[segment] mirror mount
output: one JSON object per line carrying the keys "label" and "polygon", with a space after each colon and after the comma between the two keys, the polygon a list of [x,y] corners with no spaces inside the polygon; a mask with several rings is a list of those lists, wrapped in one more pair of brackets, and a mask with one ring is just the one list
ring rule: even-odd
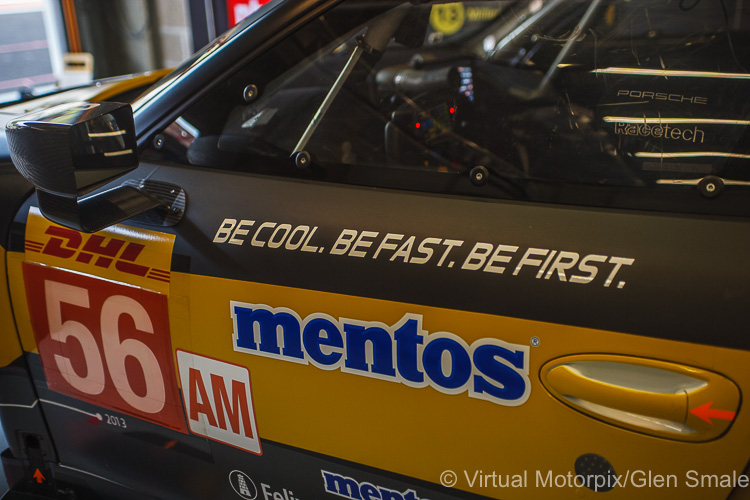
{"label": "mirror mount", "polygon": [[[128,104],[79,102],[58,106],[23,116],[9,122],[6,128],[9,149],[15,166],[24,177],[36,186],[40,211],[47,218],[66,227],[84,232],[95,232],[128,219],[138,217],[147,223],[160,220],[162,225],[175,225],[184,213],[185,199],[184,191],[176,186],[152,181],[127,182],[118,187],[92,195],[86,195],[117,178],[129,173],[139,165],[132,110]],[[142,217],[153,211],[160,212],[155,216]]]}
{"label": "mirror mount", "polygon": [[131,186],[121,186],[80,200],[73,198],[56,195],[37,188],[37,197],[41,213],[48,219],[63,226],[83,232],[88,233],[96,232],[123,221],[158,207],[164,207],[164,202],[146,192]]}

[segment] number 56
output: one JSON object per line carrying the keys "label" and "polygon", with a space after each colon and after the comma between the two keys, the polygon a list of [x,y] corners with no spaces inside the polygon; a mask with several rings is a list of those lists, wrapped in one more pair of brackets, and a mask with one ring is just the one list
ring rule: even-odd
{"label": "number 56", "polygon": [[[120,342],[119,321],[120,315],[128,315],[134,320],[136,329],[146,334],[154,334],[153,327],[147,311],[134,299],[121,295],[112,295],[105,300],[101,309],[101,337],[105,360],[115,388],[124,401],[137,410],[147,413],[158,413],[165,405],[165,388],[158,360],[149,347],[141,341],[130,338]],[[99,353],[99,347],[93,334],[82,323],[72,320],[62,321],[62,304],[66,303],[89,309],[89,293],[87,289],[45,279],[45,294],[47,314],[51,338],[64,343],[71,337],[75,338],[83,349],[86,369],[85,376],[78,375],[72,365],[70,359],[59,354],[54,355],[55,362],[65,380],[76,389],[86,394],[95,395],[101,394],[105,388],[104,361]],[[125,361],[131,355],[140,365],[145,377],[146,393],[141,397],[132,390],[126,371]]]}
{"label": "number 56", "polygon": [[134,287],[43,266],[24,264],[24,274],[32,324],[44,370],[50,389],[93,403],[181,430],[186,429],[175,376],[168,322],[167,301],[164,295]]}

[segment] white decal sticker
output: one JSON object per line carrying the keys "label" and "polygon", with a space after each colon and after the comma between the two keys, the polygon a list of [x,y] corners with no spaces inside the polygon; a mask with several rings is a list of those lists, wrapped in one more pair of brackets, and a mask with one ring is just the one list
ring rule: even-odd
{"label": "white decal sticker", "polygon": [[247,368],[182,351],[177,351],[178,366],[190,432],[257,454],[262,454],[254,413],[249,372]]}
{"label": "white decal sticker", "polygon": [[254,500],[257,496],[257,488],[251,478],[246,474],[238,470],[233,470],[229,475],[229,481],[234,491],[242,498],[246,500]]}

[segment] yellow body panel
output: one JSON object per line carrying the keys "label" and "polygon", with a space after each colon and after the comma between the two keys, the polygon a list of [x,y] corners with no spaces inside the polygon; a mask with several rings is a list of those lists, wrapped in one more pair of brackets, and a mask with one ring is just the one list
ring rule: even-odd
{"label": "yellow body panel", "polygon": [[[707,443],[686,443],[639,434],[587,417],[550,396],[539,380],[540,367],[548,360],[572,354],[585,345],[585,352],[659,358],[724,374],[741,387],[750,385],[750,353],[740,351],[490,315],[192,275],[178,275],[173,282],[173,294],[179,295],[179,303],[170,308],[174,347],[248,367],[251,375],[259,433],[262,438],[438,483],[447,469],[457,474],[456,488],[492,497],[513,499],[556,498],[580,498],[596,494],[571,482],[575,460],[583,454],[596,453],[609,459],[618,475],[630,474],[631,488],[616,488],[607,495],[613,499],[650,498],[724,498],[732,488],[720,486],[703,488],[696,484],[702,475],[741,474],[745,466],[746,448],[725,443],[747,443],[750,438],[750,419],[738,418],[725,436]],[[470,398],[466,394],[446,395],[429,388],[416,389],[400,384],[234,351],[229,301],[233,300],[293,309],[302,317],[319,311],[332,316],[395,324],[405,313],[421,314],[423,330],[452,332],[469,343],[488,336],[523,345],[536,336],[540,344],[530,350],[531,396],[522,406],[510,407]],[[650,479],[651,487],[632,487]],[[662,489],[653,485],[663,479]],[[510,483],[507,488],[492,485]]]}
{"label": "yellow body panel", "polygon": [[[727,498],[736,479],[746,468],[747,447],[736,444],[750,442],[750,419],[741,408],[725,434],[711,441],[695,443],[651,436],[608,423],[575,410],[550,394],[539,379],[542,367],[551,360],[581,354],[626,356],[659,360],[716,373],[741,388],[750,386],[750,352],[650,338],[599,330],[339,294],[172,272],[167,287],[158,291],[169,294],[169,320],[172,348],[248,368],[258,435],[263,439],[431,482],[452,484],[455,489],[500,499],[593,498],[597,494],[575,480],[574,464],[580,456],[592,453],[605,457],[612,465],[621,484],[606,494],[610,499]],[[231,301],[293,310],[301,319],[317,313],[333,318],[394,325],[408,314],[422,319],[421,328],[428,333],[448,332],[469,345],[480,339],[494,339],[528,348],[530,395],[514,407],[470,397],[467,393],[447,394],[430,387],[415,388],[404,384],[252,354],[235,350]],[[27,250],[26,254],[11,251],[7,255],[13,306],[24,351],[38,351],[29,316],[22,270],[24,260],[63,267],[66,263],[44,260],[42,252]],[[113,237],[149,238],[156,256],[142,261],[147,265],[170,269],[164,255],[171,256],[173,240],[162,233],[138,230],[129,235],[119,230]],[[32,214],[26,236],[44,235],[49,223]],[[76,270],[114,281],[122,279],[95,265]]]}
{"label": "yellow body panel", "polygon": [[8,291],[6,276],[6,251],[0,246],[0,281],[3,283],[0,286],[0,367],[4,367],[8,365],[16,359],[21,356],[22,352],[19,344],[13,317]]}
{"label": "yellow body panel", "polygon": [[19,116],[38,110],[62,104],[79,101],[100,101],[115,100],[119,96],[131,90],[154,83],[169,73],[172,69],[163,69],[154,71],[105,79],[89,85],[52,94],[0,108],[0,114]]}
{"label": "yellow body panel", "polygon": [[166,69],[156,70],[148,72],[130,75],[114,79],[102,84],[98,93],[92,98],[87,100],[102,101],[109,100],[123,93],[136,88],[154,83],[171,72],[171,68]]}
{"label": "yellow body panel", "polygon": [[23,351],[29,352],[38,353],[36,342],[31,325],[31,322],[23,277],[22,264],[24,261],[24,254],[16,252],[8,252],[7,256],[8,264],[8,276],[13,312],[15,316],[18,335],[22,345]]}

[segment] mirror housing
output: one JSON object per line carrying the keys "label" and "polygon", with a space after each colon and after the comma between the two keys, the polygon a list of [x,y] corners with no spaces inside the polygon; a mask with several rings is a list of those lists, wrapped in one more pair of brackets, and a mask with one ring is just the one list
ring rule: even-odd
{"label": "mirror housing", "polygon": [[166,204],[155,196],[135,186],[125,185],[83,198],[86,194],[131,171],[138,166],[137,148],[132,110],[128,104],[106,102],[100,103],[79,102],[66,104],[35,112],[10,121],[5,128],[11,158],[19,172],[37,188],[39,207],[43,215],[56,223],[83,232],[94,232]]}

